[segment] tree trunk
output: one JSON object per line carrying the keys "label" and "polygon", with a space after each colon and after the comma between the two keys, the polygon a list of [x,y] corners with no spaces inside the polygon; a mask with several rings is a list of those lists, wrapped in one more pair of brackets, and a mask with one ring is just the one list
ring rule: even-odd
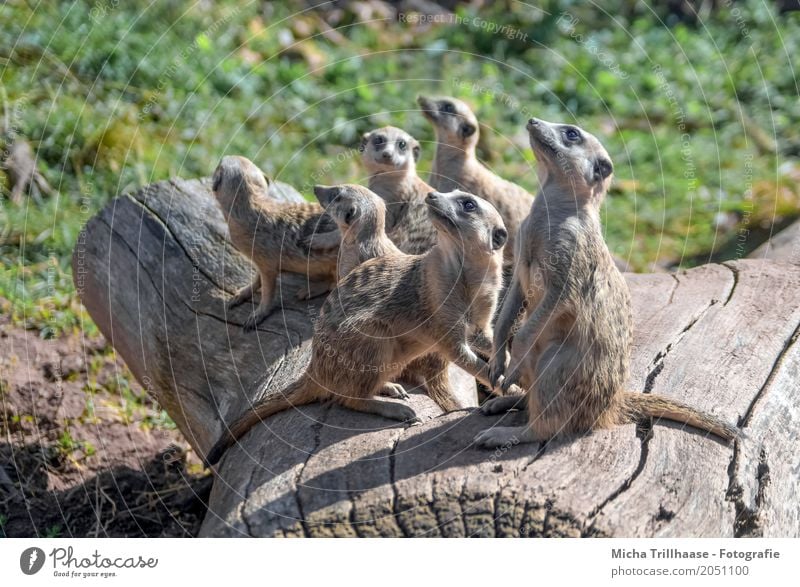
{"label": "tree trunk", "polygon": [[[278,414],[249,432],[220,462],[202,536],[439,536],[796,536],[800,531],[798,424],[800,409],[797,381],[800,370],[800,265],[749,260],[721,265],[708,265],[675,274],[629,275],[636,324],[630,388],[685,400],[744,427],[748,440],[730,447],[694,429],[666,422],[633,424],[543,446],[521,445],[491,452],[472,448],[471,439],[484,427],[521,420],[522,414],[485,418],[468,408],[475,404],[474,382],[463,376],[454,383],[465,409],[443,415],[426,395],[412,395],[411,404],[426,420],[412,428],[331,405],[312,405]],[[313,320],[323,300],[299,302],[292,297],[302,280],[294,275],[282,278],[284,306],[251,334],[241,330],[249,305],[226,312],[223,299],[251,278],[250,265],[232,249],[207,181],[172,180],[114,200],[85,226],[73,256],[74,283],[89,313],[143,385],[157,397],[198,453],[204,455],[227,424],[264,395],[278,392],[300,374],[308,361]]]}

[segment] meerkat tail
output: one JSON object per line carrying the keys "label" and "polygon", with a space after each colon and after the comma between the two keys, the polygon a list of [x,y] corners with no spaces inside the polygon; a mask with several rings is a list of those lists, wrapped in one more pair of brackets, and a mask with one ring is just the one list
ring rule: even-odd
{"label": "meerkat tail", "polygon": [[319,400],[320,396],[317,392],[316,385],[304,374],[298,380],[291,384],[283,391],[267,398],[256,405],[249,411],[242,415],[229,427],[223,432],[223,436],[213,446],[206,456],[205,461],[206,466],[216,464],[221,458],[227,449],[243,436],[249,429],[270,416],[290,408],[308,404]]}
{"label": "meerkat tail", "polygon": [[710,414],[701,411],[681,402],[663,397],[658,395],[628,392],[622,392],[622,408],[628,422],[645,417],[661,418],[692,426],[699,429],[713,434],[728,442],[741,436],[740,431],[734,426]]}

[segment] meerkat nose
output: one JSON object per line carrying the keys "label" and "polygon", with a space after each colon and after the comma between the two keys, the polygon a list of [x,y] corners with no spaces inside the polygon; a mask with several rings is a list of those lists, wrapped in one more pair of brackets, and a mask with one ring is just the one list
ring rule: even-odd
{"label": "meerkat nose", "polygon": [[387,151],[383,151],[382,156],[385,159],[391,159],[392,155],[391,153]]}
{"label": "meerkat nose", "polygon": [[539,124],[539,120],[535,118],[530,118],[528,122],[528,128],[534,127],[538,125]]}
{"label": "meerkat nose", "polygon": [[437,200],[439,196],[439,192],[434,191],[427,193],[427,199],[433,201]]}

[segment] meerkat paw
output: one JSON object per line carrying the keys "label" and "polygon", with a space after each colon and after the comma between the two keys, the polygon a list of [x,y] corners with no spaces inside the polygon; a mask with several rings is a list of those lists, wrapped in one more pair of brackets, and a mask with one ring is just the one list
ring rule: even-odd
{"label": "meerkat paw", "polygon": [[487,416],[505,413],[511,410],[524,408],[525,396],[504,396],[491,399],[485,402],[480,408],[480,413]]}
{"label": "meerkat paw", "polygon": [[230,310],[237,307],[247,301],[252,297],[253,293],[251,289],[246,287],[241,290],[234,295],[225,302],[227,310]]}
{"label": "meerkat paw", "polygon": [[414,410],[409,406],[392,402],[383,402],[386,404],[382,408],[381,413],[384,417],[406,423],[410,425],[421,424],[422,420],[418,416]]}
{"label": "meerkat paw", "polygon": [[532,441],[529,437],[528,427],[495,427],[484,430],[475,436],[474,442],[478,447],[490,449],[492,448],[505,447],[509,448],[518,444]]}
{"label": "meerkat paw", "polygon": [[410,397],[408,393],[402,385],[397,383],[388,383],[380,390],[379,395],[392,398],[399,399],[408,400]]}
{"label": "meerkat paw", "polygon": [[302,288],[297,292],[296,296],[298,300],[307,300],[328,293],[331,289],[331,284],[324,282],[318,283],[308,283],[307,286]]}
{"label": "meerkat paw", "polygon": [[269,308],[265,310],[260,310],[258,309],[251,314],[245,321],[243,325],[243,330],[246,332],[250,332],[255,330],[261,322],[269,316],[274,308]]}

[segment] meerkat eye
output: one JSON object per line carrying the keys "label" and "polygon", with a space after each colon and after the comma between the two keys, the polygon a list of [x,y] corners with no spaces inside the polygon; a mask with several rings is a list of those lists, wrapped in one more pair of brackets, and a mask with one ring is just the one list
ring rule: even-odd
{"label": "meerkat eye", "polygon": [[402,140],[401,139],[398,143],[398,146],[400,150],[405,150],[407,146],[407,145],[406,141]]}
{"label": "meerkat eye", "polygon": [[449,103],[444,103],[442,107],[442,111],[446,113],[451,114],[455,113],[455,109],[453,104],[448,102]]}
{"label": "meerkat eye", "polygon": [[351,205],[348,209],[345,215],[345,223],[348,224],[353,220],[356,215],[356,207]]}
{"label": "meerkat eye", "polygon": [[381,136],[375,136],[373,140],[373,145],[378,146],[382,145],[385,142],[383,137]]}
{"label": "meerkat eye", "polygon": [[476,203],[472,200],[464,200],[462,203],[462,208],[463,208],[465,212],[471,212],[476,211],[477,207]]}
{"label": "meerkat eye", "polygon": [[570,127],[565,130],[565,137],[570,141],[575,142],[580,139],[580,133],[574,128]]}

